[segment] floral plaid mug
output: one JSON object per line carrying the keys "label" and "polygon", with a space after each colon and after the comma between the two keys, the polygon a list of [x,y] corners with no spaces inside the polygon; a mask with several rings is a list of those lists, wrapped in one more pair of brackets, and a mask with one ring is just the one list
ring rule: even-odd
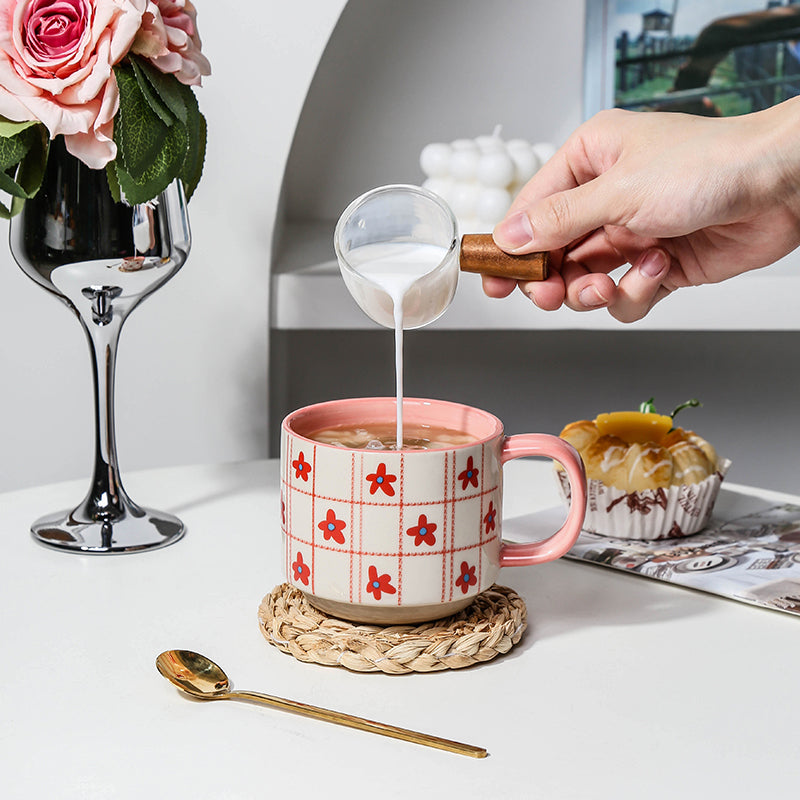
{"label": "floral plaid mug", "polygon": [[[580,533],[586,506],[586,481],[582,461],[576,451],[562,439],[548,434],[504,435],[501,421],[486,411],[447,401],[405,398],[403,405],[405,426],[434,426],[460,432],[465,443],[433,449],[372,450],[320,443],[312,438],[318,431],[343,426],[367,428],[395,421],[396,398],[355,398],[321,403],[294,411],[283,420],[281,439],[281,514],[286,575],[290,584],[302,591],[313,605],[339,618],[379,624],[411,623],[440,618],[459,611],[495,582],[500,567],[537,564],[561,557],[572,545]],[[571,485],[571,502],[563,528],[540,542],[521,544],[502,542],[502,466],[508,459],[540,455],[557,460],[565,469]]]}

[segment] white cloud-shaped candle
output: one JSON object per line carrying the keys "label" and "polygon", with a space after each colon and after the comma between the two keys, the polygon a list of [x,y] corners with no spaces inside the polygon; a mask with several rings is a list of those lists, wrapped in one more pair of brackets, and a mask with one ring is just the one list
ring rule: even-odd
{"label": "white cloud-shaped candle", "polygon": [[506,142],[501,139],[499,125],[492,135],[479,136],[475,139],[458,139],[450,143],[433,143],[425,146],[420,153],[420,166],[426,177],[423,186],[439,195],[449,204],[458,220],[461,233],[489,232],[504,217],[516,194],[556,150],[548,143],[532,144],[520,138]]}

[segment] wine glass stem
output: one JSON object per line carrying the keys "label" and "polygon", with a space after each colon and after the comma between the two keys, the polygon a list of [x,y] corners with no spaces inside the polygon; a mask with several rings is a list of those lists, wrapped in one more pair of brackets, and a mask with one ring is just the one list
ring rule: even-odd
{"label": "wine glass stem", "polygon": [[95,443],[94,470],[91,489],[85,501],[89,515],[94,519],[113,520],[124,513],[125,501],[129,501],[120,481],[115,435],[114,395],[116,358],[119,335],[123,319],[114,313],[108,322],[102,324],[80,318],[89,340],[92,362],[95,411]]}

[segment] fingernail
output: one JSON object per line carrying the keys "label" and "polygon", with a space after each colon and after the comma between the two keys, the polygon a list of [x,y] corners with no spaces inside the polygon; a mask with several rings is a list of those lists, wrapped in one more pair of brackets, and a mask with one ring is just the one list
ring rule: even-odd
{"label": "fingernail", "polygon": [[606,305],[609,301],[602,296],[598,290],[593,286],[588,286],[579,291],[578,297],[579,302],[584,306],[594,308]]}
{"label": "fingernail", "polygon": [[667,268],[669,263],[665,253],[661,250],[655,249],[646,252],[639,261],[638,268],[641,274],[649,278],[658,278]]}
{"label": "fingernail", "polygon": [[493,235],[496,244],[503,249],[512,251],[520,248],[530,243],[534,235],[533,228],[526,212],[520,212],[500,222],[495,228]]}

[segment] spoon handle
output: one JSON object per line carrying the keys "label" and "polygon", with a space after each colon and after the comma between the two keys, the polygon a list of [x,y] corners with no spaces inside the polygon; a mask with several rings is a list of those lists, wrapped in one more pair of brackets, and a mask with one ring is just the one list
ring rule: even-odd
{"label": "spoon handle", "polygon": [[339,712],[261,693],[246,691],[235,691],[224,695],[231,699],[249,700],[301,715],[406,741],[481,759],[487,755],[486,749],[394,726]]}

